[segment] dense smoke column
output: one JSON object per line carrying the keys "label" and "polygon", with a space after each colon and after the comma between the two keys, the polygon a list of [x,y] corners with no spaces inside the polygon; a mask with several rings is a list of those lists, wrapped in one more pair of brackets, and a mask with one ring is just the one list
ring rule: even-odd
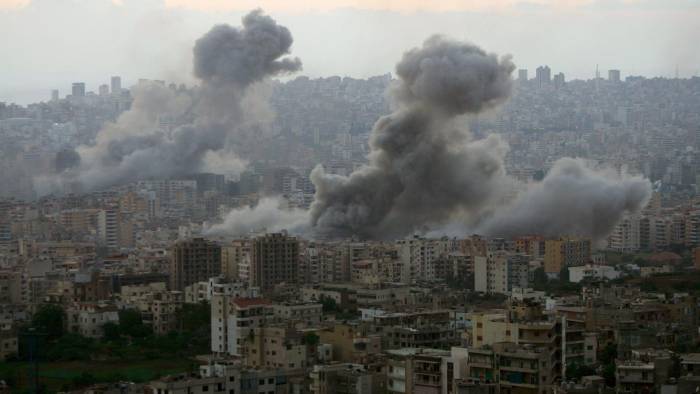
{"label": "dense smoke column", "polygon": [[432,225],[444,223],[455,215],[464,215],[481,210],[498,189],[504,177],[503,160],[507,148],[496,136],[472,143],[467,131],[457,125],[456,118],[464,114],[476,113],[500,104],[510,96],[512,83],[511,76],[514,66],[509,57],[500,58],[473,45],[450,40],[440,36],[432,36],[420,47],[407,52],[396,67],[398,81],[390,92],[396,108],[393,113],[382,118],[376,123],[371,134],[369,164],[347,177],[327,174],[318,166],[312,173],[312,180],[316,188],[315,200],[311,208],[311,224],[322,232],[338,235],[354,235],[383,238],[405,234]]}
{"label": "dense smoke column", "polygon": [[[194,48],[194,74],[203,82],[195,93],[177,92],[157,84],[148,84],[135,90],[132,108],[121,115],[117,122],[106,125],[98,134],[94,145],[77,147],[80,166],[66,169],[58,178],[44,178],[35,180],[36,188],[45,193],[54,191],[68,184],[78,184],[84,191],[149,177],[165,177],[185,175],[201,170],[208,153],[214,153],[230,157],[233,140],[240,126],[246,120],[241,107],[241,101],[250,85],[271,76],[299,70],[302,63],[296,58],[283,58],[289,53],[293,40],[288,28],[279,25],[270,17],[257,10],[244,16],[242,29],[220,24],[196,41]],[[172,129],[158,127],[161,119],[172,120],[185,125]]]}
{"label": "dense smoke column", "polygon": [[557,161],[542,182],[533,185],[516,198],[514,202],[481,225],[479,231],[484,234],[498,236],[511,236],[527,234],[537,234],[547,236],[558,236],[562,235],[581,236],[600,241],[607,237],[625,213],[639,212],[647,203],[651,194],[651,186],[649,180],[639,177],[630,177],[609,173],[595,171],[587,167],[582,161],[569,158],[565,158]]}

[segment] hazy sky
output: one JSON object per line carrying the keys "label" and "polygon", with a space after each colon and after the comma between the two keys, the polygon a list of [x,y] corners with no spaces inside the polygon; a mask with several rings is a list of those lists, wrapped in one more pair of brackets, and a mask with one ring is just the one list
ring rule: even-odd
{"label": "hazy sky", "polygon": [[420,44],[429,34],[440,33],[473,42],[492,52],[512,54],[518,67],[529,69],[532,76],[537,65],[548,64],[556,72],[563,71],[568,79],[592,77],[597,63],[605,76],[608,68],[620,68],[623,75],[672,76],[677,68],[683,77],[700,74],[700,0],[471,0],[305,0],[28,0],[0,0],[0,101],[25,103],[49,98],[49,89],[58,88],[64,96],[73,81],[86,81],[88,90],[96,90],[98,84],[107,83],[111,75],[121,75],[127,87],[141,77],[180,82],[191,82],[190,52],[194,41],[216,23],[239,24],[241,15],[253,8],[260,7],[290,29],[295,39],[293,54],[300,57],[305,65],[302,74],[314,77],[336,75],[363,77],[390,72],[404,50]]}

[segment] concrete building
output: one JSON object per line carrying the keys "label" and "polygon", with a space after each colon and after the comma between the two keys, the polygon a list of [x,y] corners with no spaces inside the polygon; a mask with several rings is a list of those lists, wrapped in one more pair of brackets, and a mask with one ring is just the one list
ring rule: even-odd
{"label": "concrete building", "polygon": [[226,353],[232,355],[243,356],[250,337],[253,333],[253,329],[260,327],[274,317],[273,305],[270,301],[260,298],[233,298],[215,295],[212,299],[211,330],[212,352],[219,354]]}
{"label": "concrete building", "polygon": [[133,307],[141,312],[142,320],[145,325],[150,326],[155,334],[162,335],[169,333],[177,328],[177,311],[183,306],[183,293],[179,291],[168,291],[164,282],[149,283],[151,284],[123,286],[121,288],[121,299],[124,304]]}
{"label": "concrete building", "polygon": [[629,253],[639,251],[641,246],[640,241],[641,237],[640,228],[641,221],[639,215],[626,215],[615,227],[608,238],[608,249],[614,251],[624,253]]}
{"label": "concrete building", "polygon": [[384,392],[386,385],[385,376],[380,372],[368,370],[368,366],[359,364],[344,363],[339,364],[321,365],[315,365],[310,375],[312,382],[310,388],[311,394],[370,394]]}
{"label": "concrete building", "polygon": [[558,239],[549,239],[545,241],[545,247],[544,266],[545,272],[549,275],[558,275],[563,267],[577,266],[584,265],[591,261],[591,241],[587,239],[567,238],[560,238]]}
{"label": "concrete building", "polygon": [[529,271],[529,259],[526,255],[514,254],[501,250],[494,252],[489,252],[487,257],[476,257],[474,260],[474,287],[475,291],[491,294],[509,294],[515,288],[521,288],[528,287]]}
{"label": "concrete building", "polygon": [[71,332],[77,333],[85,337],[99,339],[104,335],[103,326],[107,323],[119,323],[119,318],[118,309],[113,305],[88,303],[77,303],[66,309],[66,317],[68,329]]}
{"label": "concrete building", "polygon": [[587,265],[580,266],[568,267],[569,275],[569,281],[573,283],[578,283],[585,279],[594,280],[613,280],[619,278],[620,274],[613,266],[585,264]]}
{"label": "concrete building", "polygon": [[210,278],[219,276],[221,272],[221,248],[217,243],[206,240],[202,238],[193,238],[195,239],[184,241],[179,241],[172,246],[170,253],[170,290],[176,290],[183,291],[185,287],[197,282],[206,281]]}
{"label": "concrete building", "polygon": [[294,237],[289,236],[285,233],[271,233],[255,238],[253,242],[251,253],[251,285],[261,288],[263,292],[271,290],[277,285],[282,283],[291,284],[297,283],[298,277],[299,255],[299,241]]}

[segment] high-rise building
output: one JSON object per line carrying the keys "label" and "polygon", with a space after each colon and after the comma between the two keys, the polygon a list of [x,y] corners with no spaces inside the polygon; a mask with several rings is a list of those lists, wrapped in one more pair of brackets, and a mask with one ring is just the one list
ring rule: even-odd
{"label": "high-rise building", "polygon": [[53,89],[51,92],[51,101],[54,102],[58,101],[59,99],[59,90],[57,89]]}
{"label": "high-rise building", "polygon": [[487,257],[476,257],[474,261],[474,287],[475,291],[492,294],[509,294],[515,288],[524,288],[528,286],[529,268],[529,260],[527,256],[520,254],[512,254],[503,250],[499,250],[494,252],[489,253]]}
{"label": "high-rise building", "polygon": [[285,232],[266,234],[256,238],[253,242],[253,246],[251,252],[251,285],[261,288],[264,291],[272,289],[276,285],[282,283],[292,284],[297,282],[297,278],[299,261],[299,241],[294,237],[288,236]]}
{"label": "high-rise building", "polygon": [[557,274],[565,267],[586,265],[591,259],[591,241],[588,239],[564,238],[545,240],[544,270],[548,274]]}
{"label": "high-rise building", "polygon": [[86,92],[85,82],[76,82],[72,84],[72,96],[75,97],[84,97]]}
{"label": "high-rise building", "polygon": [[521,82],[527,82],[528,80],[528,70],[526,69],[519,69],[518,72],[518,81]]}
{"label": "high-rise building", "polygon": [[99,86],[98,91],[99,95],[102,96],[107,96],[109,93],[109,86],[105,84],[103,84]]}
{"label": "high-rise building", "polygon": [[538,84],[539,88],[551,82],[551,69],[547,66],[539,66],[536,70],[536,80]]}
{"label": "high-rise building", "polygon": [[556,74],[553,79],[554,85],[556,89],[563,87],[565,83],[565,75],[561,72],[557,74]]}
{"label": "high-rise building", "polygon": [[185,287],[197,282],[206,281],[210,278],[220,275],[221,271],[221,247],[217,243],[200,238],[192,238],[194,239],[177,242],[171,249],[170,264],[170,290],[177,290],[182,291]]}
{"label": "high-rise building", "polygon": [[621,78],[620,79],[621,73],[620,75],[620,70],[614,69],[612,69],[608,71],[608,79],[610,82],[614,82],[616,83],[620,82]]}
{"label": "high-rise building", "polygon": [[117,76],[112,76],[111,79],[111,93],[113,94],[117,94],[121,92],[121,77]]}

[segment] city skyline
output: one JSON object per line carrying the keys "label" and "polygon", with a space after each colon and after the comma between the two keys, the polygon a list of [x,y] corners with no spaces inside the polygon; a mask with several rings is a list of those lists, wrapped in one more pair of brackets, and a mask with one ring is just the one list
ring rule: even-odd
{"label": "city skyline", "polygon": [[[497,6],[483,7],[484,2],[439,2],[431,8],[402,9],[395,2],[381,3],[343,2],[325,8],[303,7],[293,10],[280,8],[275,1],[258,3],[295,32],[294,52],[306,62],[301,74],[316,78],[336,75],[362,78],[394,71],[393,65],[405,49],[417,45],[432,33],[442,33],[454,38],[478,43],[496,52],[512,54],[517,67],[532,69],[544,63],[565,73],[568,79],[585,79],[593,76],[595,67],[621,69],[624,75],[665,76],[692,77],[700,68],[700,55],[687,43],[700,36],[700,29],[694,21],[700,18],[700,7],[690,2],[624,1],[572,1],[565,4],[543,1],[531,3],[503,1]],[[0,82],[0,100],[24,104],[42,99],[47,89],[64,87],[77,80],[93,85],[106,75],[121,74],[128,82],[143,78],[191,82],[191,42],[213,23],[234,23],[242,16],[244,4],[235,3],[237,8],[223,7],[227,2],[215,2],[218,7],[197,7],[179,2],[172,3],[98,0],[88,3],[59,0],[55,2],[41,1],[5,4],[0,13],[6,36],[23,37],[22,41],[6,39],[0,42],[0,49],[13,54],[4,65],[5,77]],[[45,26],[41,31],[29,29],[33,20]],[[352,33],[343,26],[353,26],[360,34]]]}

